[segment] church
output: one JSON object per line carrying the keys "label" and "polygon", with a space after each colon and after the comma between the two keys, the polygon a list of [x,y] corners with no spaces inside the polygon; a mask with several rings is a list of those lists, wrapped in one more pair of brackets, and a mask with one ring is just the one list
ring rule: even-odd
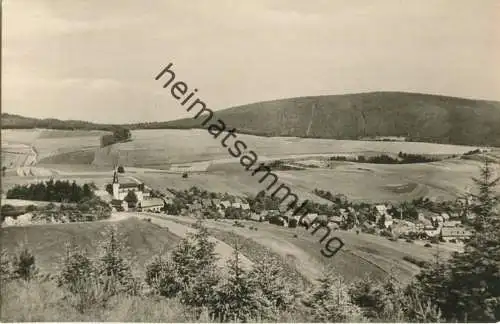
{"label": "church", "polygon": [[120,182],[116,170],[115,171],[113,176],[112,189],[112,199],[111,203],[112,207],[118,210],[122,210],[127,211],[129,207],[128,203],[124,200],[130,191],[134,192],[137,198],[137,202],[135,207],[139,211],[160,212],[164,206],[164,200],[159,198],[154,198],[150,197],[150,192],[145,190],[144,183],[132,181],[133,182]]}
{"label": "church", "polygon": [[118,179],[118,175],[116,171],[114,171],[112,186],[113,190],[113,199],[118,200],[122,200],[125,198],[129,191],[134,191],[137,197],[138,203],[144,201],[144,184],[135,182],[124,182],[120,183]]}

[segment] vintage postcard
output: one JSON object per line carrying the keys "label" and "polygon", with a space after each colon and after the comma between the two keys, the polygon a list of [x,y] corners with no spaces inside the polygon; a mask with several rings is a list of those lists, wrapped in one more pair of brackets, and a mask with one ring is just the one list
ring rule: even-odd
{"label": "vintage postcard", "polygon": [[5,322],[216,322],[500,322],[500,65],[500,2],[495,0],[311,0],[2,0],[1,138],[0,321]]}

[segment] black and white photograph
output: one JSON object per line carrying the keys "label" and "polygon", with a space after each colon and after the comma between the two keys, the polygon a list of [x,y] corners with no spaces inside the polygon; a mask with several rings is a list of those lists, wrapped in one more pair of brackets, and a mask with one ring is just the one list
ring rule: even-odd
{"label": "black and white photograph", "polygon": [[500,3],[495,0],[1,0],[1,105],[0,322],[277,323],[500,323]]}

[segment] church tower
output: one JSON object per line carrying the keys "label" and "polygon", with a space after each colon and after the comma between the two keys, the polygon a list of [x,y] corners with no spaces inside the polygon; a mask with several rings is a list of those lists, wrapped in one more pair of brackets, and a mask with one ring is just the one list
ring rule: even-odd
{"label": "church tower", "polygon": [[113,199],[120,199],[119,196],[119,191],[120,185],[118,181],[118,176],[116,170],[117,169],[115,169],[113,177],[112,188],[113,186]]}

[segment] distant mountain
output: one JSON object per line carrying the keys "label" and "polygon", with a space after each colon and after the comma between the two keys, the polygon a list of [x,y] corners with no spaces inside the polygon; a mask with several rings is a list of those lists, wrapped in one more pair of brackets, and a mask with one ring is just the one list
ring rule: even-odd
{"label": "distant mountain", "polygon": [[71,130],[75,129],[92,130],[109,130],[112,125],[99,124],[77,120],[62,120],[50,118],[48,119],[41,119],[28,117],[24,117],[19,115],[5,113],[1,113],[1,129],[20,129],[41,128],[54,129]]}
{"label": "distant mountain", "polygon": [[[291,98],[250,104],[217,111],[214,115],[230,127],[234,127],[241,133],[269,136],[287,136],[336,139],[358,139],[388,136],[406,137],[408,140],[451,144],[500,146],[500,102],[412,93],[392,92],[374,92],[370,93]],[[83,121],[29,118],[5,113],[2,116],[2,128],[25,128],[90,129],[109,130],[118,125],[89,123]],[[201,128],[201,119],[186,118],[173,121],[140,123],[121,125],[131,129],[156,129],[173,128],[178,129]]]}
{"label": "distant mountain", "polygon": [[[293,98],[255,103],[218,111],[214,114],[227,125],[234,127],[241,133],[271,136],[288,136],[339,139],[356,139],[389,136],[405,137],[409,140],[452,144],[500,146],[500,102],[468,99],[424,94],[393,92],[373,92],[369,93]],[[178,120],[155,124],[160,128],[199,128],[201,119],[186,118]]]}

